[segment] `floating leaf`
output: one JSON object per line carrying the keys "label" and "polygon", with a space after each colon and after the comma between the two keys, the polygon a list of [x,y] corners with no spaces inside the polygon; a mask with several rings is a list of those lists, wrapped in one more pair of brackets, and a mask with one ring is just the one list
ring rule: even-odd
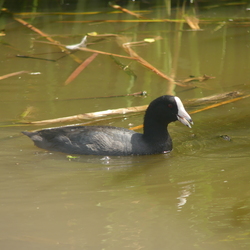
{"label": "floating leaf", "polygon": [[91,33],[87,33],[87,35],[92,36],[97,36],[99,34],[96,32],[89,32]]}
{"label": "floating leaf", "polygon": [[151,38],[147,38],[143,40],[146,42],[151,43],[155,42],[155,39]]}

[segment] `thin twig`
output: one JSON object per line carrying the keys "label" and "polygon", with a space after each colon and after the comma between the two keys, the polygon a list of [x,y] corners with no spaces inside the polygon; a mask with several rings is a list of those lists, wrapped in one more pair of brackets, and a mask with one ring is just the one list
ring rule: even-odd
{"label": "thin twig", "polygon": [[64,100],[59,99],[59,100],[57,98],[57,101],[66,101],[75,100],[73,101],[77,100],[81,100],[96,99],[113,98],[123,97],[132,96],[147,96],[147,92],[145,91],[140,91],[138,92],[126,94],[118,95],[100,96],[88,97],[77,98],[69,99],[62,99]]}

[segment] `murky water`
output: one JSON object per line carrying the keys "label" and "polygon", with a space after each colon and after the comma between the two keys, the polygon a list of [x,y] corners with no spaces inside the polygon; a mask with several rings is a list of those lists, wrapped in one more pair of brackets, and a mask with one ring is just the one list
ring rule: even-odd
{"label": "murky water", "polygon": [[[1,104],[0,109],[1,124],[0,137],[0,185],[1,189],[0,208],[1,217],[0,232],[0,249],[52,249],[153,249],[219,249],[248,249],[250,244],[250,164],[250,129],[249,98],[191,115],[195,124],[191,130],[177,122],[169,127],[174,144],[174,151],[167,155],[127,157],[116,157],[82,156],[72,159],[61,153],[50,153],[35,147],[27,137],[19,132],[42,127],[14,125],[26,107],[33,107],[34,111],[29,120],[41,120],[109,109],[147,104],[153,99],[164,94],[176,94],[183,100],[232,91],[241,91],[249,95],[250,64],[250,26],[234,22],[233,18],[249,16],[244,6],[200,10],[200,18],[222,18],[225,22],[208,22],[199,24],[204,31],[189,31],[186,24],[181,28],[171,23],[62,23],[57,21],[74,20],[133,19],[124,14],[100,14],[84,16],[40,16],[32,19],[25,19],[63,44],[77,44],[87,32],[116,33],[131,37],[132,42],[159,35],[164,38],[151,45],[134,48],[138,54],[168,75],[172,74],[181,81],[192,75],[199,76],[206,74],[217,78],[199,84],[198,88],[187,90],[181,87],[169,86],[167,81],[135,62],[124,59],[119,60],[136,73],[136,79],[122,71],[109,56],[99,55],[70,85],[64,86],[64,82],[78,65],[69,55],[58,60],[63,55],[57,47],[37,42],[46,40],[6,15],[1,18],[7,23],[5,29],[6,36],[1,38],[1,75],[24,70],[40,74],[24,74],[1,80],[0,85]],[[143,115],[126,116],[98,123],[125,127],[142,124]],[[95,49],[126,55],[117,45],[113,38],[109,38],[89,47]],[[146,90],[149,97],[129,97],[85,100],[77,98],[126,94]],[[16,54],[27,55],[33,56],[56,60],[56,62],[32,59],[16,58]],[[84,60],[92,54],[87,52],[75,52],[76,57]],[[201,107],[186,107],[190,112]],[[154,10],[151,17],[156,15]]]}

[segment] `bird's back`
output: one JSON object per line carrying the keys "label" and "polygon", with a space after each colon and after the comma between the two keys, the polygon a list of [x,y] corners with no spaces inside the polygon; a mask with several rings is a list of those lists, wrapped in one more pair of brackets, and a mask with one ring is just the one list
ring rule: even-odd
{"label": "bird's back", "polygon": [[114,127],[104,126],[68,126],[42,130],[33,132],[22,132],[31,138],[34,142],[36,146],[49,150],[56,151],[64,152],[70,154],[81,154],[104,155],[128,155],[133,154],[132,150],[132,146],[131,139],[134,134],[140,134],[133,131],[127,129]]}

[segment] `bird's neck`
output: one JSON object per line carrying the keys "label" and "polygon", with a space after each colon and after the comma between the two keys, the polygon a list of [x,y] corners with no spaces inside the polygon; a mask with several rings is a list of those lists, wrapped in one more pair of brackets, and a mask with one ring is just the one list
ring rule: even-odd
{"label": "bird's neck", "polygon": [[147,121],[144,121],[144,137],[154,141],[154,140],[159,142],[160,141],[166,141],[170,137],[167,128],[168,124],[163,124],[155,122],[151,120]]}

